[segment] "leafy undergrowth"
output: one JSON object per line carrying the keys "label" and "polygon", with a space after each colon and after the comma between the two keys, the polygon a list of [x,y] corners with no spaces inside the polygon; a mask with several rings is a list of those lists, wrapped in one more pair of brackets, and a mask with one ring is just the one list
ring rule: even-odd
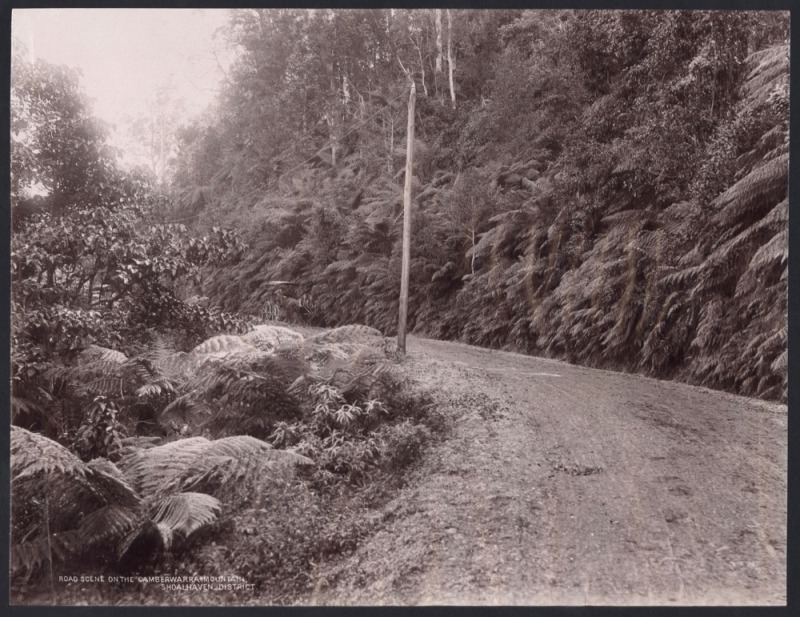
{"label": "leafy undergrowth", "polygon": [[[361,326],[347,326],[306,336],[281,326],[263,325],[243,335],[214,336],[187,353],[158,349],[146,353],[147,364],[108,349],[90,348],[76,367],[59,375],[64,381],[109,388],[102,392],[75,386],[87,404],[85,421],[78,438],[63,444],[17,426],[12,432],[13,518],[12,551],[12,601],[21,603],[106,604],[208,604],[231,603],[289,604],[313,591],[313,570],[319,562],[351,552],[371,529],[374,508],[385,502],[403,483],[403,474],[433,439],[442,437],[446,426],[428,396],[403,375],[402,362],[389,343],[374,330]],[[146,404],[159,429],[155,435],[138,435],[132,409]]]}

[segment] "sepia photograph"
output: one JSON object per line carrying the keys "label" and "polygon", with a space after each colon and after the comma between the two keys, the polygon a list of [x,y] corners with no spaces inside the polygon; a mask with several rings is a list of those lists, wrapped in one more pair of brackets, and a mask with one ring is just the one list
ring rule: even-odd
{"label": "sepia photograph", "polygon": [[581,606],[787,606],[789,115],[790,11],[431,8],[16,8],[10,11],[10,444],[9,603],[17,606]]}

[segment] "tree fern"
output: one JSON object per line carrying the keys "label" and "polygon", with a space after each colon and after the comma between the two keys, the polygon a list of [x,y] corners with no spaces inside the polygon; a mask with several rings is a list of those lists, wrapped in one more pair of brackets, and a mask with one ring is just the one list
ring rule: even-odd
{"label": "tree fern", "polygon": [[[91,547],[128,530],[136,517],[140,499],[131,486],[127,484],[110,461],[84,463],[64,447],[45,437],[19,427],[11,426],[12,532],[12,573],[16,575],[23,571],[29,571],[50,558],[66,559],[77,556]],[[50,506],[42,510],[42,499]]]}
{"label": "tree fern", "polygon": [[136,486],[145,498],[182,491],[186,488],[209,488],[209,478],[217,473],[213,494],[218,495],[244,488],[256,481],[289,479],[297,465],[313,465],[310,459],[291,452],[276,450],[266,442],[247,436],[234,436],[211,441],[201,437],[184,439],[135,453],[120,461],[120,467],[132,485]]}
{"label": "tree fern", "polygon": [[[12,427],[11,439],[12,451],[13,522],[11,567],[13,576],[31,572],[50,559],[65,561],[76,559],[94,547],[113,546],[122,559],[132,547],[155,529],[162,549],[168,550],[176,536],[183,539],[217,519],[222,507],[220,498],[237,499],[258,489],[265,480],[284,481],[291,478],[297,465],[313,465],[311,460],[298,454],[276,450],[266,443],[251,437],[239,436],[212,441],[202,438],[189,438],[162,445],[130,450],[120,461],[118,468],[108,460],[98,459],[86,464],[54,441],[18,427]],[[42,490],[50,506],[46,522],[39,504]]]}

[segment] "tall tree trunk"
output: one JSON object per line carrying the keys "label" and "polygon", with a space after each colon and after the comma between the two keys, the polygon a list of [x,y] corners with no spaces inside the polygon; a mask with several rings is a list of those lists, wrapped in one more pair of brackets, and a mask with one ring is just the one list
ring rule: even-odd
{"label": "tall tree trunk", "polygon": [[442,9],[435,9],[435,20],[436,42],[435,72],[437,76],[443,72],[443,55],[442,32]]}
{"label": "tall tree trunk", "polygon": [[[390,111],[389,118],[386,142],[387,152],[387,169],[390,176],[394,176],[394,141],[395,119]],[[384,119],[384,125],[386,125],[386,120]]]}
{"label": "tall tree trunk", "polygon": [[449,80],[449,85],[451,100],[454,109],[456,106],[456,99],[454,87],[454,65],[452,53],[452,25],[451,10],[447,8],[448,37],[447,52],[448,58]]}
{"label": "tall tree trunk", "polygon": [[338,145],[338,140],[336,134],[336,125],[332,113],[327,113],[325,117],[329,129],[332,166],[335,168],[336,164]]}
{"label": "tall tree trunk", "polygon": [[434,88],[435,96],[443,103],[444,96],[442,91],[443,61],[442,25],[442,9],[434,9],[435,19],[436,49],[434,77]]}
{"label": "tall tree trunk", "polygon": [[416,45],[416,48],[418,52],[421,76],[421,82],[423,87],[423,91],[426,98],[427,98],[428,94],[426,83],[425,63],[422,54],[422,45],[420,41],[420,44]]}

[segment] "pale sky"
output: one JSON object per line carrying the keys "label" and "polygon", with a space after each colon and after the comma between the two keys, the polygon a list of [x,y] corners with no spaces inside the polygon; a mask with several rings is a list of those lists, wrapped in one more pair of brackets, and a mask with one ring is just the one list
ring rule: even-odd
{"label": "pale sky", "polygon": [[[36,57],[50,62],[79,68],[83,72],[82,82],[87,93],[94,101],[94,115],[120,127],[126,118],[145,111],[148,100],[158,88],[172,82],[175,97],[183,100],[187,115],[199,113],[213,100],[223,74],[214,55],[215,49],[224,67],[231,59],[224,56],[224,44],[213,32],[227,21],[227,10],[189,9],[15,9],[12,14],[12,36],[20,38]],[[121,146],[118,136],[113,142]]]}

